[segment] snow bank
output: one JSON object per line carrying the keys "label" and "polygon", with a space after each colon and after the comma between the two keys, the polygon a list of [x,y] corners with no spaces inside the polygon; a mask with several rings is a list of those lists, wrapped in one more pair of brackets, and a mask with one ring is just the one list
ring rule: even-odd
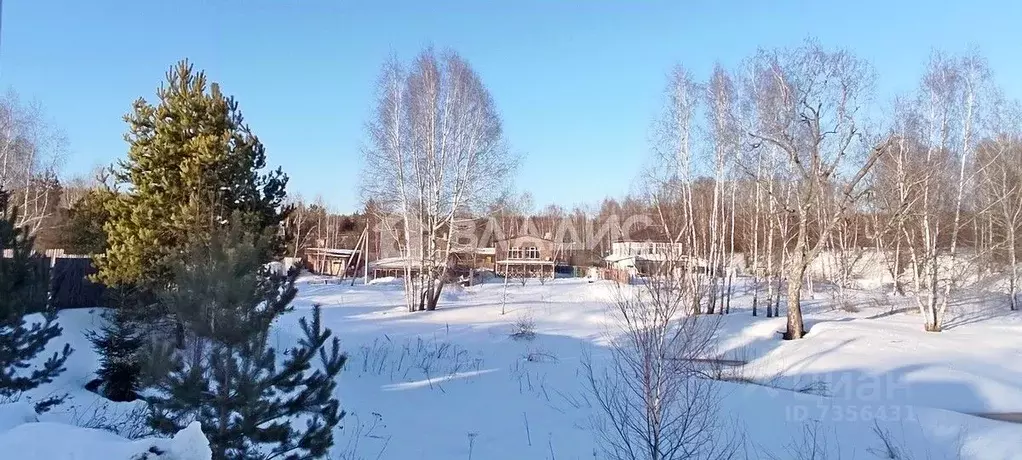
{"label": "snow bank", "polygon": [[274,261],[266,264],[265,266],[268,271],[273,274],[282,276],[286,275],[288,271],[288,267],[283,263],[278,261]]}
{"label": "snow bank", "polygon": [[0,432],[2,432],[23,424],[39,421],[38,416],[33,407],[30,403],[22,401],[8,404],[0,404]]}
{"label": "snow bank", "polygon": [[392,277],[379,277],[369,281],[369,285],[387,284],[391,284],[396,282],[398,278]]}
{"label": "snow bank", "polygon": [[37,422],[36,414],[27,403],[0,405],[0,450],[5,458],[14,458],[20,460],[209,460],[212,454],[198,422],[194,422],[170,439],[153,438],[131,441],[107,431],[49,422]]}

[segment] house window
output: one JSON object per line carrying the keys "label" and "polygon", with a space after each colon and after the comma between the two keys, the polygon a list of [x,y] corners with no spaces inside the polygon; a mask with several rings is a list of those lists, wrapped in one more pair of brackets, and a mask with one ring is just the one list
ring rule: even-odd
{"label": "house window", "polygon": [[528,259],[538,259],[540,258],[539,253],[539,251],[537,247],[527,247],[529,248],[525,248],[525,258]]}
{"label": "house window", "polygon": [[522,248],[518,247],[513,247],[509,249],[508,254],[508,258],[511,259],[521,259],[522,257]]}

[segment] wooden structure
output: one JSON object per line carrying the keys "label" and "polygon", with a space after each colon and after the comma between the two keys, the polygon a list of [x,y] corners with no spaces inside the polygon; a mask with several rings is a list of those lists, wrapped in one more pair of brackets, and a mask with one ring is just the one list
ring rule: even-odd
{"label": "wooden structure", "polygon": [[344,277],[348,276],[353,269],[358,268],[353,263],[359,258],[360,251],[355,249],[327,248],[307,248],[305,251],[305,261],[310,271],[317,274]]}
{"label": "wooden structure", "polygon": [[495,241],[495,255],[497,259],[494,267],[496,274],[511,277],[554,277],[556,263],[555,259],[557,246],[555,242],[549,238],[530,235],[521,235]]}
{"label": "wooden structure", "polygon": [[708,262],[703,259],[687,255],[684,244],[680,243],[649,241],[622,241],[612,243],[611,253],[604,258],[608,268],[620,271],[627,271],[633,275],[647,276],[662,270],[668,266],[684,270],[690,267],[697,273],[707,273]]}
{"label": "wooden structure", "polygon": [[370,262],[368,269],[372,274],[373,279],[388,277],[400,278],[406,276],[406,268],[410,269],[411,274],[413,277],[419,273],[421,266],[421,261],[416,258],[409,260],[403,257],[389,257]]}
{"label": "wooden structure", "polygon": [[612,280],[620,284],[631,284],[633,274],[626,270],[611,268],[601,268],[593,267],[588,276],[591,279]]}
{"label": "wooden structure", "polygon": [[[63,249],[49,249],[41,253],[35,253],[30,261],[38,279],[49,279],[48,285],[44,283],[37,286],[32,286],[32,290],[27,296],[29,304],[25,306],[27,312],[34,313],[41,312],[48,308],[60,310],[74,308],[93,308],[106,306],[105,301],[106,286],[100,283],[94,282],[89,277],[97,272],[89,256],[85,255],[66,254]],[[14,257],[11,249],[0,252],[0,264],[4,263],[2,259]]]}
{"label": "wooden structure", "polygon": [[468,248],[452,249],[450,260],[452,267],[459,270],[492,270],[496,261],[496,248],[490,247],[488,248]]}

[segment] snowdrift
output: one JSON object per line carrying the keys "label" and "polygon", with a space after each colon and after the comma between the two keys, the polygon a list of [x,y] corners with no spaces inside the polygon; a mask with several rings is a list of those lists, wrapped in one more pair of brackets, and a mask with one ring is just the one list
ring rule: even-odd
{"label": "snowdrift", "polygon": [[131,441],[108,431],[78,427],[60,423],[40,422],[32,407],[28,403],[0,404],[0,450],[5,458],[26,460],[211,460],[211,451],[198,423],[194,422],[170,439],[153,438]]}

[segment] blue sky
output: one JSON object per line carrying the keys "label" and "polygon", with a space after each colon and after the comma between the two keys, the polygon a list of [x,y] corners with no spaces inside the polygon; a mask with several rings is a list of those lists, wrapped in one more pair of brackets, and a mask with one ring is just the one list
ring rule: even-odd
{"label": "blue sky", "polygon": [[151,100],[167,69],[180,58],[189,58],[238,99],[247,120],[266,145],[270,164],[282,166],[291,177],[291,190],[310,198],[320,194],[338,210],[351,211],[360,205],[356,187],[365,122],[372,105],[373,84],[382,61],[392,52],[409,59],[426,45],[454,48],[471,62],[489,88],[502,115],[508,142],[524,159],[516,181],[518,189],[532,192],[537,207],[548,204],[598,203],[603,197],[627,194],[648,154],[648,126],[659,110],[666,74],[674,63],[682,63],[703,79],[717,60],[730,67],[760,47],[791,46],[812,35],[825,45],[847,47],[873,63],[880,77],[879,89],[882,96],[913,89],[933,47],[959,53],[970,44],[980,46],[1007,95],[1022,97],[1022,2],[1014,1],[686,1],[640,2],[523,0],[517,1],[469,1],[213,0],[141,1],[117,0],[0,0],[4,3],[0,39],[0,84],[41,103],[54,124],[64,130],[70,142],[66,174],[82,173],[125,156],[123,115],[139,95]]}

